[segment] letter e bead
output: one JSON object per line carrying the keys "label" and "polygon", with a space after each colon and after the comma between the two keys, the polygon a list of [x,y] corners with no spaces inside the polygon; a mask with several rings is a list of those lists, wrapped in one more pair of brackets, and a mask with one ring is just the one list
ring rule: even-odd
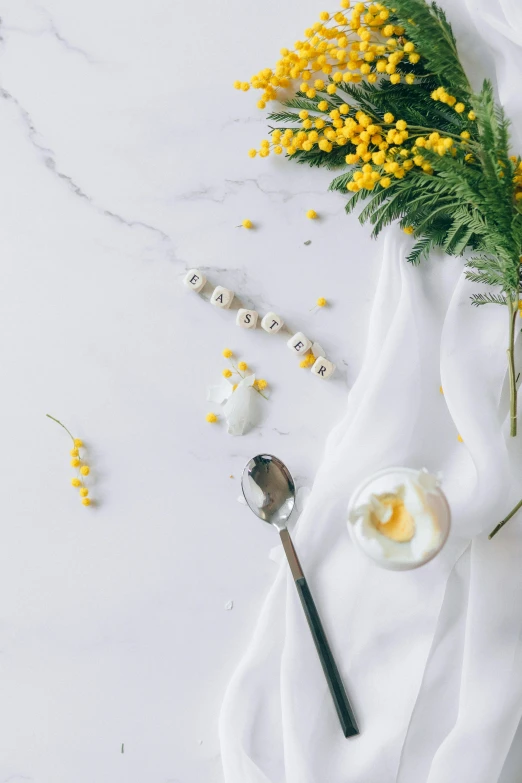
{"label": "letter e bead", "polygon": [[283,327],[284,323],[283,319],[273,312],[268,312],[263,318],[261,322],[261,326],[266,332],[271,333],[276,333]]}
{"label": "letter e bead", "polygon": [[210,301],[213,305],[227,310],[230,306],[234,297],[234,292],[221,286],[217,286],[214,290],[211,297]]}
{"label": "letter e bead", "polygon": [[324,357],[319,357],[315,362],[311,368],[311,372],[316,375],[324,379],[328,379],[332,375],[336,368],[334,364]]}
{"label": "letter e bead", "polygon": [[203,288],[207,282],[206,278],[199,270],[195,269],[190,269],[187,273],[184,279],[185,285],[196,292],[200,292]]}
{"label": "letter e bead", "polygon": [[299,332],[294,335],[288,340],[287,345],[294,353],[301,355],[306,353],[311,348],[312,342],[301,332]]}
{"label": "letter e bead", "polygon": [[251,310],[240,308],[238,311],[236,319],[236,325],[243,328],[249,329],[253,329],[257,326],[258,314],[255,310]]}

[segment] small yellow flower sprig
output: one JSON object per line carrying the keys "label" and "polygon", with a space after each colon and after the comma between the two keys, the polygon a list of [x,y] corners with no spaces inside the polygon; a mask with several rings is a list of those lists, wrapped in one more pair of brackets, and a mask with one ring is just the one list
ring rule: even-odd
{"label": "small yellow flower sprig", "polygon": [[[242,379],[247,376],[243,375],[248,368],[248,364],[244,361],[238,361],[237,368],[232,360],[234,355],[231,349],[225,348],[222,352],[223,357],[229,359],[231,365],[233,369],[233,371],[226,367],[222,372],[223,377],[229,379],[235,374],[239,376]],[[267,388],[268,382],[264,379],[256,379],[253,385],[254,389],[266,400],[269,399],[262,391]],[[237,384],[234,384],[233,391],[237,388]]]}
{"label": "small yellow flower sprig", "polygon": [[[325,91],[329,95],[335,94],[338,83],[358,83],[364,78],[374,84],[381,75],[396,84],[403,78],[409,84],[413,83],[415,77],[412,73],[402,77],[397,67],[403,61],[414,64],[419,62],[421,56],[415,50],[415,45],[404,37],[404,28],[389,23],[390,11],[383,3],[356,3],[350,13],[346,13],[350,6],[350,0],[341,0],[341,10],[331,15],[326,11],[319,13],[319,20],[304,32],[304,40],[297,41],[293,50],[281,48],[281,58],[273,68],[264,68],[248,82],[235,81],[234,87],[245,92],[252,88],[262,90],[262,95],[257,104],[258,108],[264,109],[268,101],[277,99],[279,91],[288,88],[293,80],[301,80],[300,89],[309,99],[315,99],[317,92]],[[262,157],[269,153],[260,151]],[[281,153],[275,148],[276,155]]]}
{"label": "small yellow flower sprig", "polygon": [[47,413],[46,416],[61,426],[65,430],[72,440],[73,446],[70,452],[71,460],[71,466],[77,469],[77,475],[71,479],[71,485],[76,488],[79,488],[79,493],[83,506],[90,506],[92,502],[89,496],[89,491],[85,484],[85,478],[90,474],[90,468],[81,457],[80,453],[80,449],[84,448],[84,444],[82,440],[74,437],[65,425],[60,421]]}
{"label": "small yellow flower sprig", "polygon": [[328,306],[328,301],[323,297],[319,297],[316,301],[315,305],[310,310],[310,312],[314,310],[321,309]]}
{"label": "small yellow flower sprig", "polygon": [[305,357],[304,359],[300,361],[300,367],[303,368],[307,368],[311,366],[315,363],[316,359],[316,358],[312,352],[309,352]]}

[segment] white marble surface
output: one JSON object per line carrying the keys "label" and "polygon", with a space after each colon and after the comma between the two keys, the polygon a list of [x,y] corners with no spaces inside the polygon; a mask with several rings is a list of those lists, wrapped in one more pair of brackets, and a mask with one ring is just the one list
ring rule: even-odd
{"label": "white marble surface", "polygon": [[[319,11],[315,3],[290,0],[273,15],[267,7],[244,1],[185,3],[166,0],[3,0],[1,7],[1,215],[2,281],[0,292],[2,379],[2,543],[0,549],[0,782],[69,783],[216,783],[222,780],[216,722],[225,686],[248,639],[274,567],[267,555],[277,539],[238,502],[240,469],[252,454],[269,450],[285,460],[301,486],[311,483],[328,430],[338,417],[361,362],[380,249],[357,223],[344,217],[342,198],[325,192],[329,176],[277,160],[250,160],[245,153],[265,135],[262,114],[255,109],[255,96],[235,92],[231,83],[265,66]],[[298,367],[283,338],[236,328],[234,312],[220,312],[181,286],[184,271],[192,266],[203,269],[211,281],[232,287],[246,306],[279,312],[289,324],[321,342],[339,370],[327,384]],[[223,347],[229,346],[272,384],[261,425],[244,438],[233,438],[205,422],[207,386],[220,376]],[[67,436],[44,416],[48,412],[61,419],[88,444],[97,508],[84,509],[71,487]],[[332,303],[326,311],[308,312],[319,295]],[[254,232],[235,228],[247,216],[257,224]],[[312,223],[304,215],[312,207],[322,218]]]}

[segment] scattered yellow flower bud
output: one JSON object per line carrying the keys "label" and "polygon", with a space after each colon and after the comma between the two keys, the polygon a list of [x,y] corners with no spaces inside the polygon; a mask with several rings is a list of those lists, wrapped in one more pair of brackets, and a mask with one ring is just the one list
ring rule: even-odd
{"label": "scattered yellow flower bud", "polygon": [[408,226],[403,229],[403,230],[406,234],[410,235],[414,233],[414,227],[412,226]]}
{"label": "scattered yellow flower bud", "polygon": [[83,442],[81,439],[75,438],[74,441],[74,446],[78,448],[80,448],[83,446]]}
{"label": "scattered yellow flower bud", "polygon": [[78,456],[79,452],[80,451],[76,448],[74,448],[70,451],[70,455],[73,457]]}
{"label": "scattered yellow flower bud", "polygon": [[314,364],[316,360],[316,358],[313,353],[310,352],[307,356],[305,361],[307,361],[307,364],[310,366]]}
{"label": "scattered yellow flower bud", "polygon": [[91,504],[91,500],[89,497],[86,497],[82,498],[82,504],[85,506],[90,506]]}
{"label": "scattered yellow flower bud", "polygon": [[476,119],[476,115],[474,111],[470,111],[467,116],[469,120],[473,121]]}
{"label": "scattered yellow flower bud", "polygon": [[257,153],[257,150],[253,148],[251,150],[250,148],[248,155],[252,158],[256,157]]}
{"label": "scattered yellow flower bud", "polygon": [[311,209],[306,212],[306,217],[310,219],[316,219],[318,216],[315,210]]}
{"label": "scattered yellow flower bud", "polygon": [[458,442],[463,443],[463,439],[461,435],[459,433],[457,438]]}
{"label": "scattered yellow flower bud", "polygon": [[248,366],[246,362],[242,361],[238,363],[238,368],[240,371],[244,371],[247,370]]}
{"label": "scattered yellow flower bud", "polygon": [[258,379],[256,382],[256,385],[259,390],[263,390],[267,388],[268,384],[266,380],[262,379]]}
{"label": "scattered yellow flower bud", "polygon": [[242,226],[247,229],[251,229],[253,226],[252,220],[246,219],[242,221]]}
{"label": "scattered yellow flower bud", "polygon": [[415,48],[415,45],[411,42],[407,42],[404,46],[404,51],[408,53],[413,52]]}
{"label": "scattered yellow flower bud", "polygon": [[227,368],[222,371],[222,373],[223,377],[228,378],[230,378],[232,375],[232,371],[229,369]]}
{"label": "scattered yellow flower bud", "polygon": [[216,414],[211,412],[206,415],[206,421],[209,423],[216,423],[217,421],[217,416]]}
{"label": "scattered yellow flower bud", "polygon": [[85,487],[81,487],[79,493],[81,497],[87,497],[89,492],[88,488]]}
{"label": "scattered yellow flower bud", "polygon": [[70,463],[72,467],[78,467],[80,464],[80,459],[77,457],[73,457],[75,458],[71,459],[71,463]]}
{"label": "scattered yellow flower bud", "polygon": [[237,389],[238,385],[239,384],[235,383],[232,388],[233,392],[234,391]]}
{"label": "scattered yellow flower bud", "polygon": [[87,465],[83,465],[80,469],[80,473],[85,476],[90,474],[90,467]]}
{"label": "scattered yellow flower bud", "polygon": [[302,368],[306,368],[309,366],[308,363],[308,359],[306,358],[301,361],[299,366]]}
{"label": "scattered yellow flower bud", "polygon": [[383,118],[385,123],[390,124],[394,122],[394,115],[389,112],[385,113]]}
{"label": "scattered yellow flower bud", "polygon": [[317,299],[316,304],[319,307],[323,307],[327,305],[327,300],[323,297],[321,297]]}
{"label": "scattered yellow flower bud", "polygon": [[71,484],[73,487],[77,487],[81,486],[81,482],[79,478],[75,477],[71,479]]}
{"label": "scattered yellow flower bud", "polygon": [[396,126],[397,130],[402,131],[406,129],[407,127],[407,123],[403,120],[399,120],[396,122]]}
{"label": "scattered yellow flower bud", "polygon": [[443,385],[439,386],[439,390],[440,394],[444,394],[443,387],[441,386]]}
{"label": "scattered yellow flower bud", "polygon": [[223,358],[231,358],[233,355],[232,349],[226,348],[222,351]]}
{"label": "scattered yellow flower bud", "polygon": [[465,110],[465,106],[463,103],[459,102],[454,107],[454,108],[457,113],[461,113]]}

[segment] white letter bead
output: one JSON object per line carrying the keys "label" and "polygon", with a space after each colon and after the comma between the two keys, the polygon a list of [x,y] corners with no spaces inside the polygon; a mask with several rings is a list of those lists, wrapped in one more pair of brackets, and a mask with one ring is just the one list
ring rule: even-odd
{"label": "white letter bead", "polygon": [[301,355],[306,353],[311,347],[312,343],[301,331],[292,336],[287,343],[288,347],[295,353]]}
{"label": "white letter bead", "polygon": [[236,319],[236,325],[240,327],[248,329],[252,329],[256,327],[258,318],[258,314],[257,311],[240,308],[238,311]]}
{"label": "white letter bead", "polygon": [[269,333],[276,333],[283,327],[284,323],[283,319],[273,312],[268,312],[263,318],[261,322],[262,328]]}
{"label": "white letter bead", "polygon": [[234,292],[221,286],[217,286],[214,291],[211,297],[210,301],[213,305],[227,310],[230,306],[234,297]]}
{"label": "white letter bead", "polygon": [[200,292],[207,282],[206,278],[199,270],[195,269],[190,269],[184,279],[185,285],[196,292]]}
{"label": "white letter bead", "polygon": [[323,357],[319,357],[315,362],[311,368],[311,372],[323,378],[323,379],[327,379],[332,375],[336,368],[334,364],[327,359]]}

